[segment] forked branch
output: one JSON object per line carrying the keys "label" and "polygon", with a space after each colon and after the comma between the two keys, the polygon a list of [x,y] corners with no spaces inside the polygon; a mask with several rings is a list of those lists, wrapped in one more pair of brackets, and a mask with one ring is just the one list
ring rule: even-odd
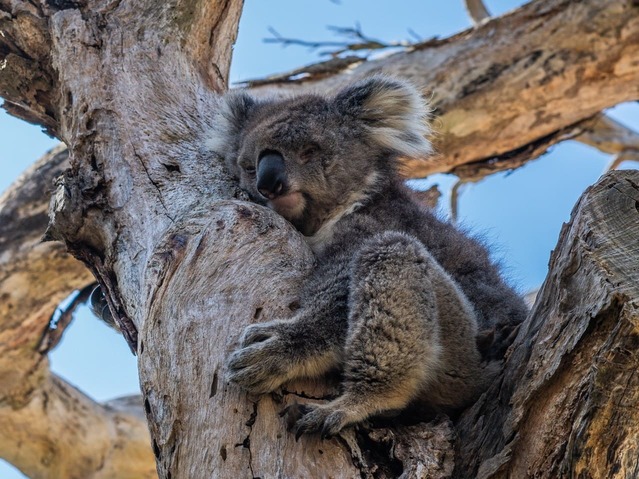
{"label": "forked branch", "polygon": [[[292,45],[306,47],[312,50],[323,48],[330,48],[327,50],[321,51],[319,55],[329,55],[334,58],[348,52],[362,52],[367,53],[374,50],[393,48],[407,48],[415,44],[407,40],[386,42],[368,36],[364,34],[359,23],[352,27],[346,27],[332,26],[326,27],[336,35],[347,39],[343,41],[312,41],[285,37],[272,27],[268,27],[268,31],[271,33],[272,37],[263,39],[264,43],[272,43],[279,44],[285,47]],[[411,29],[409,33],[414,34]]]}

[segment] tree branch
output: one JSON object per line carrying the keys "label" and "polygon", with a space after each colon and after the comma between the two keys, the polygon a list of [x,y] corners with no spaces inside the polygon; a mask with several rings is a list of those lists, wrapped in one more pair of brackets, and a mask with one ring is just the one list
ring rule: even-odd
{"label": "tree branch", "polygon": [[[414,44],[408,41],[384,42],[365,35],[361,29],[361,27],[358,23],[355,27],[347,27],[329,26],[328,29],[334,32],[336,35],[351,39],[351,41],[312,41],[282,37],[272,26],[268,28],[273,38],[265,38],[263,42],[279,44],[285,47],[292,45],[307,47],[312,50],[327,47],[340,47],[333,50],[327,50],[320,53],[322,55],[329,55],[335,58],[347,52],[356,52],[360,51],[369,52],[375,50],[394,48],[407,48]],[[249,83],[260,80],[248,80]]]}
{"label": "tree branch", "polygon": [[4,433],[0,436],[0,455],[32,479],[49,479],[53,477],[73,479],[110,478],[147,479],[158,478],[150,445],[150,439],[140,398],[135,406],[120,407],[121,399],[101,406],[55,375],[45,375],[31,394],[27,403],[18,408],[0,407],[0,427]]}
{"label": "tree branch", "polygon": [[565,140],[572,139],[596,148],[600,151],[614,156],[605,171],[614,170],[626,161],[634,161],[639,162],[639,134],[604,114],[600,113],[594,117],[566,130],[529,146],[523,150],[507,157],[484,162],[463,165],[456,168],[452,171],[459,179],[452,188],[450,201],[451,219],[456,222],[458,214],[458,203],[461,190],[465,184],[479,181],[492,174],[502,171],[516,169],[531,160],[547,152],[552,145]]}
{"label": "tree branch", "polygon": [[[398,461],[388,459],[388,451],[397,451],[410,460],[406,447],[375,449],[374,458],[365,457],[366,443],[351,431],[344,441],[294,443],[290,435],[272,436],[282,426],[276,414],[288,397],[249,398],[223,383],[223,360],[242,327],[251,322],[289,316],[295,302],[296,288],[314,261],[304,242],[280,217],[255,205],[226,200],[240,195],[218,159],[212,160],[202,145],[214,126],[216,100],[209,88],[224,85],[207,77],[209,58],[219,58],[222,79],[231,41],[218,34],[202,51],[196,48],[205,32],[235,31],[238,2],[159,4],[149,1],[92,4],[91,10],[80,4],[45,14],[41,27],[49,32],[54,95],[52,114],[58,134],[71,146],[71,168],[59,182],[51,209],[51,233],[90,266],[106,292],[112,314],[139,355],[140,375],[155,456],[161,477],[208,476],[213,469],[234,478],[246,475],[312,477],[331,469],[353,476],[366,470],[393,471]],[[413,51],[361,64],[348,73],[287,82],[286,91],[320,88],[328,89],[377,71],[402,72],[422,85],[434,85],[433,105],[441,115],[440,136],[435,139],[442,156],[431,161],[407,164],[414,176],[434,171],[448,171],[465,164],[512,158],[534,144],[537,150],[607,106],[639,95],[637,73],[639,9],[625,0],[547,0],[534,2],[507,16],[448,39],[414,46]],[[585,359],[600,337],[588,331],[607,333],[618,304],[625,315],[638,293],[622,283],[635,274],[618,265],[619,258],[633,258],[624,245],[633,244],[637,234],[614,236],[633,228],[638,221],[622,222],[619,211],[634,219],[636,197],[627,203],[610,196],[614,210],[594,210],[582,248],[618,248],[590,269],[594,255],[584,254],[574,261],[556,260],[557,267],[540,296],[558,303],[539,302],[533,320],[525,325],[501,383],[470,412],[460,435],[459,468],[487,476],[505,467],[521,478],[524,450],[555,459],[557,453],[542,451],[519,428],[540,410],[555,419],[562,410],[533,409],[531,402],[566,389],[544,380],[556,378],[560,367],[577,363],[578,356],[565,356],[577,347]],[[51,293],[36,318],[16,318],[1,333],[0,346],[22,344],[21,355],[0,356],[2,362],[19,358],[17,375],[4,363],[0,369],[11,393],[2,403],[17,408],[34,400],[47,375],[26,327],[41,331],[54,306]],[[578,302],[580,281],[597,281],[594,302],[587,307]],[[445,421],[436,444],[449,451],[453,435]],[[618,182],[597,190],[601,195],[623,193],[631,183]],[[621,323],[623,338],[633,339],[635,317],[626,315]],[[608,217],[610,244],[594,229]],[[48,256],[36,272],[60,269]],[[635,356],[612,358],[625,368],[627,359],[636,368]],[[557,355],[545,342],[546,337],[558,338]],[[549,312],[574,323],[545,321]],[[531,395],[513,390],[518,383],[530,385]],[[486,436],[495,441],[479,452],[476,447]],[[600,392],[604,377],[594,377],[593,390]],[[619,352],[634,351],[632,344],[622,343]],[[612,444],[632,449],[616,436]],[[1,293],[17,290],[3,282]],[[272,85],[259,88],[265,92],[279,89]],[[527,430],[537,433],[534,420]],[[597,443],[594,452],[608,450]],[[491,49],[487,61],[480,55]]]}
{"label": "tree branch", "polygon": [[50,135],[56,135],[59,118],[55,106],[57,95],[57,75],[51,64],[50,50],[51,38],[46,23],[46,17],[39,2],[13,2],[6,0],[0,0],[0,73],[0,94],[5,100],[3,107],[11,114],[31,123],[42,125]]}
{"label": "tree branch", "polygon": [[59,323],[54,333],[49,329],[52,313],[60,302],[74,289],[79,289],[92,281],[91,275],[83,265],[65,252],[62,244],[42,243],[40,239],[48,221],[47,208],[54,178],[68,168],[68,151],[61,146],[46,155],[25,173],[0,199],[0,298],[0,431],[0,455],[33,479],[56,477],[80,478],[109,477],[151,478],[156,476],[148,430],[139,405],[131,410],[99,405],[50,372],[46,353],[56,344],[64,325]]}
{"label": "tree branch", "polygon": [[562,229],[558,245],[551,257],[549,274],[539,293],[529,319],[522,326],[510,352],[503,375],[479,401],[463,415],[457,427],[457,477],[495,478],[500,477],[526,477],[534,470],[544,477],[574,477],[587,472],[588,476],[619,478],[633,476],[637,463],[635,438],[639,432],[639,410],[634,406],[639,399],[639,379],[636,374],[639,314],[639,279],[636,238],[639,233],[639,220],[636,205],[639,200],[639,173],[635,171],[620,171],[607,174],[584,194],[573,210],[571,221]]}
{"label": "tree branch", "polygon": [[74,318],[74,314],[79,306],[87,302],[94,288],[97,286],[95,282],[79,291],[66,307],[62,309],[58,307],[51,316],[48,327],[44,332],[38,346],[38,351],[42,354],[46,354],[57,346],[61,339],[66,329]]}
{"label": "tree branch", "polygon": [[600,114],[585,123],[584,127],[586,131],[582,134],[576,137],[575,140],[593,147],[604,153],[614,155],[613,159],[607,169],[609,170],[617,168],[620,164],[626,161],[634,161],[639,162],[639,134],[633,130],[616,121],[604,114]]}

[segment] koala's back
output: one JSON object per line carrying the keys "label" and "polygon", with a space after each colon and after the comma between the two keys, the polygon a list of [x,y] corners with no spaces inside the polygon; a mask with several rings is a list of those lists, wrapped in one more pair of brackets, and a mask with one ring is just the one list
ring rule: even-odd
{"label": "koala's back", "polygon": [[488,331],[494,338],[484,356],[490,359],[501,358],[512,341],[518,325],[524,320],[528,310],[523,300],[503,280],[496,265],[491,261],[487,249],[477,240],[465,234],[452,225],[442,221],[424,207],[416,203],[404,185],[397,184],[374,194],[355,211],[338,222],[330,234],[323,238],[324,244],[316,245],[320,263],[345,262],[366,239],[385,231],[396,231],[409,234],[420,240],[443,268],[459,286],[474,308],[480,332]]}

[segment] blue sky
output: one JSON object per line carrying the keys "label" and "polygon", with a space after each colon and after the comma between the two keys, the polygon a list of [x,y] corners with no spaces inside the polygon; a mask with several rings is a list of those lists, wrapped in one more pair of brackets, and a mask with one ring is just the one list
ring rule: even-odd
{"label": "blue sky", "polygon": [[[498,174],[465,188],[460,201],[461,222],[488,239],[511,280],[523,292],[540,285],[545,276],[550,252],[555,245],[562,223],[568,220],[572,207],[585,188],[596,181],[610,157],[578,143],[568,142],[554,148],[552,152],[514,172]],[[284,36],[312,40],[336,40],[325,26],[353,26],[358,22],[367,35],[390,41],[409,38],[409,28],[424,38],[448,35],[471,26],[461,0],[442,2],[418,0],[391,2],[376,0],[342,0],[338,3],[327,0],[246,0],[231,73],[232,82],[294,68],[317,60],[317,54],[305,48],[292,46],[286,48],[261,42],[263,38],[270,36],[267,27],[271,26]],[[52,369],[99,401],[138,392],[136,363],[122,338],[91,317],[86,310],[80,311],[60,345],[51,355]],[[42,134],[39,128],[10,117],[2,111],[0,115],[0,191],[4,191],[20,173],[57,142]],[[614,109],[610,115],[629,126],[639,130],[639,106],[627,104]],[[492,14],[499,14],[525,3],[511,0],[486,0]],[[439,175],[422,182],[423,187],[437,182],[446,196],[455,179],[451,177]],[[9,479],[25,477],[0,460],[0,478]],[[636,163],[623,166],[637,168]]]}

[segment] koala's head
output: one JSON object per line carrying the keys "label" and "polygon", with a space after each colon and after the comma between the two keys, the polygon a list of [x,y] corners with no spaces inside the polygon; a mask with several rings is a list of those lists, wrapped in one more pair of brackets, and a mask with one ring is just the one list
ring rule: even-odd
{"label": "koala's head", "polygon": [[243,92],[235,92],[222,97],[216,126],[208,143],[210,149],[224,157],[229,168],[254,201],[265,203],[287,219],[305,235],[311,235],[336,214],[376,191],[395,178],[396,159],[400,157],[422,158],[431,153],[430,143],[425,138],[429,131],[426,120],[427,110],[419,93],[411,86],[401,81],[385,77],[373,77],[347,87],[332,97],[307,95],[275,100],[258,100]]}

